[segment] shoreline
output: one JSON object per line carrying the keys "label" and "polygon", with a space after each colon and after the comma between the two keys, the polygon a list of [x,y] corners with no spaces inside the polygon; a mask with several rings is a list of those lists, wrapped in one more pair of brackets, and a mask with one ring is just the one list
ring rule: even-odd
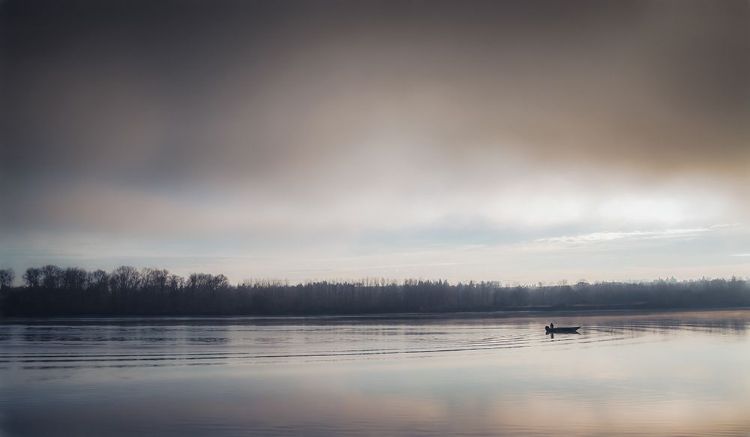
{"label": "shoreline", "polygon": [[641,316],[696,313],[703,314],[730,312],[743,312],[750,311],[750,305],[741,307],[693,308],[651,308],[629,309],[600,309],[516,310],[508,310],[481,312],[454,312],[408,313],[356,314],[285,315],[187,315],[79,316],[29,317],[16,317],[0,318],[0,325],[39,323],[74,322],[78,324],[110,322],[115,323],[133,323],[146,321],[170,322],[191,321],[195,322],[228,321],[266,322],[321,321],[364,321],[434,320],[524,319],[558,317],[561,318],[621,316]]}

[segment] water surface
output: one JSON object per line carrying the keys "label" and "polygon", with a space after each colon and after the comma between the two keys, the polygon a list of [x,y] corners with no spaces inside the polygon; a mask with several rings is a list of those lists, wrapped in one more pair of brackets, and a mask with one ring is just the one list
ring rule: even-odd
{"label": "water surface", "polygon": [[0,436],[191,435],[233,436],[238,435],[549,435],[750,435],[750,311],[712,311],[708,312],[554,317],[556,326],[581,325],[580,335],[544,335],[549,316],[512,318],[495,315],[440,317],[290,318],[279,319],[241,318],[86,319],[6,321],[0,325]]}

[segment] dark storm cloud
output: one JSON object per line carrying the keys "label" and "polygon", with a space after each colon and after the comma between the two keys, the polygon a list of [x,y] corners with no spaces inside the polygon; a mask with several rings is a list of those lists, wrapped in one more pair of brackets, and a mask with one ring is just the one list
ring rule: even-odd
{"label": "dark storm cloud", "polygon": [[[657,179],[686,174],[725,179],[732,188],[747,183],[747,164],[750,160],[750,9],[747,2],[437,2],[433,1],[349,2],[130,1],[126,2],[52,1],[7,1],[2,4],[2,179],[14,206],[10,221],[23,222],[31,216],[59,214],[73,208],[91,211],[104,197],[128,187],[148,193],[148,199],[205,186],[275,195],[288,202],[301,201],[301,193],[375,189],[390,179],[405,182],[434,178],[454,187],[498,183],[494,176],[477,180],[465,175],[472,170],[492,175],[493,158],[521,154],[539,165],[611,169]],[[52,209],[37,208],[51,197],[59,200]],[[127,205],[145,207],[151,203],[127,198]],[[406,170],[394,176],[397,161],[406,162]]]}

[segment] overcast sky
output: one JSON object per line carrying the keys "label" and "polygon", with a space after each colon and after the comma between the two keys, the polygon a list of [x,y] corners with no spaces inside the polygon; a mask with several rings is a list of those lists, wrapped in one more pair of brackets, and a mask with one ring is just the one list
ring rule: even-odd
{"label": "overcast sky", "polygon": [[181,274],[199,271],[226,274],[236,283],[246,278],[343,279],[367,277],[495,280],[526,283],[587,280],[618,280],[750,276],[750,3],[746,1],[566,2],[394,1],[68,1],[0,0],[0,196],[0,267],[24,268],[51,263],[109,270],[120,265],[167,268]]}

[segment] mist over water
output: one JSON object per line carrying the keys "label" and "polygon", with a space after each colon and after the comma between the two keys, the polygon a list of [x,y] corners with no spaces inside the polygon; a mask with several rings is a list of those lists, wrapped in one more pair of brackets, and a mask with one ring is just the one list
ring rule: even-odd
{"label": "mist over water", "polygon": [[498,316],[410,317],[214,318],[78,319],[5,322],[0,328],[0,434],[9,436],[82,435],[456,435],[745,435],[750,434],[750,336],[750,311],[712,311],[708,312],[624,315],[554,316],[555,326],[582,326],[579,335],[544,335],[549,315],[508,318]]}

